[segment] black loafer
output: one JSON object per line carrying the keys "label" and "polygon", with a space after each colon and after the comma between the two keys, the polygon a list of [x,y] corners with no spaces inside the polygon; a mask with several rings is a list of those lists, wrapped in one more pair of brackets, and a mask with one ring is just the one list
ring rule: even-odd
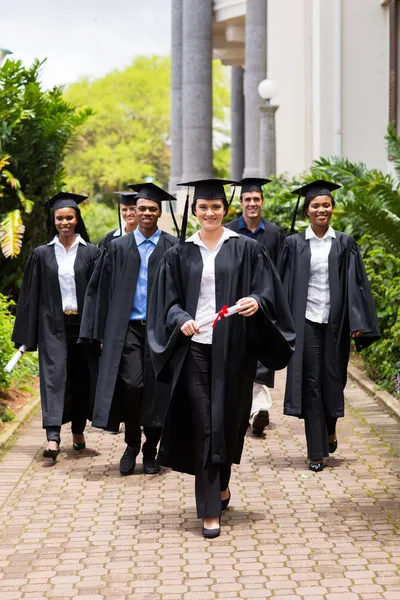
{"label": "black loafer", "polygon": [[60,450],[59,448],[55,449],[50,449],[46,448],[43,452],[43,457],[46,458],[50,458],[55,462],[57,457],[60,452]]}
{"label": "black loafer", "polygon": [[269,414],[268,410],[260,410],[254,418],[252,428],[252,433],[257,436],[261,436],[263,434],[264,430],[269,424]]}
{"label": "black loafer", "polygon": [[335,452],[338,446],[337,438],[334,438],[336,439],[332,442],[328,442],[329,453],[332,454]]}
{"label": "black loafer", "polygon": [[221,506],[222,510],[226,510],[228,507],[231,498],[231,494],[229,489],[229,495],[227,499],[221,500]]}
{"label": "black loafer", "polygon": [[314,472],[319,472],[323,470],[324,468],[324,466],[323,462],[313,462],[309,464],[309,470],[310,470]]}
{"label": "black loafer", "polygon": [[160,469],[159,465],[157,463],[155,458],[143,457],[143,465],[144,473],[148,475],[156,474],[159,473]]}
{"label": "black loafer", "polygon": [[123,455],[120,460],[120,474],[124,476],[132,474],[135,468],[136,464],[136,457],[137,453],[135,448],[127,446]]}

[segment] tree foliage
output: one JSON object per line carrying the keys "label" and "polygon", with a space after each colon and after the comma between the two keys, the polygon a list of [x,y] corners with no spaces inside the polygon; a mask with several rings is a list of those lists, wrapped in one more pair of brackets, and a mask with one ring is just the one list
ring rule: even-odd
{"label": "tree foliage", "polygon": [[[132,64],[123,70],[116,70],[101,78],[93,81],[86,79],[72,85],[65,91],[65,98],[74,104],[91,106],[95,114],[79,137],[73,151],[66,158],[67,180],[71,189],[88,193],[93,198],[108,201],[111,192],[122,188],[128,183],[150,177],[162,186],[167,187],[169,178],[170,148],[170,58],[159,56],[140,56]],[[213,67],[214,129],[214,147],[218,160],[218,173],[226,174],[229,157],[226,148],[229,131],[228,119],[230,99],[227,70],[218,61],[214,61]]]}
{"label": "tree foliage", "polygon": [[3,243],[2,247],[9,256],[15,256],[19,252],[23,225],[25,233],[21,252],[15,260],[7,260],[0,255],[0,267],[2,275],[0,281],[0,290],[16,294],[27,254],[46,239],[46,216],[40,204],[63,187],[65,174],[63,163],[64,157],[70,146],[76,131],[86,120],[91,113],[90,108],[78,109],[64,99],[62,90],[59,86],[47,91],[42,90],[40,82],[40,70],[42,63],[36,60],[31,67],[25,67],[21,61],[13,61],[7,60],[0,69],[0,163],[0,215]]}

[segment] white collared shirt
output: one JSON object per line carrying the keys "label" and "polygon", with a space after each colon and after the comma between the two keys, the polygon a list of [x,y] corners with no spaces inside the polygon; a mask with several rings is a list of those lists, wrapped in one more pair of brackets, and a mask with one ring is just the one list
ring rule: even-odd
{"label": "white collared shirt", "polygon": [[[193,243],[199,246],[203,262],[203,268],[199,296],[195,318],[195,321],[200,321],[215,314],[216,310],[215,277],[215,259],[224,242],[231,237],[240,237],[237,233],[225,228],[216,246],[212,251],[207,248],[200,238],[197,232],[186,240],[186,243]],[[195,334],[192,338],[193,342],[208,344],[212,343],[213,330],[211,324],[201,328],[200,334]]]}
{"label": "white collared shirt", "polygon": [[121,237],[127,234],[127,233],[124,227],[121,234],[121,229],[118,228],[113,234],[113,237]]}
{"label": "white collared shirt", "polygon": [[74,265],[79,244],[87,245],[84,239],[77,233],[75,239],[68,252],[60,242],[57,234],[48,245],[54,245],[55,251],[55,256],[58,266],[58,276],[62,301],[63,312],[70,311],[78,311],[78,306],[75,279]]}
{"label": "white collared shirt", "polygon": [[305,232],[305,239],[309,240],[311,253],[310,272],[306,310],[306,319],[318,323],[328,323],[330,311],[329,265],[328,259],[332,243],[332,238],[337,238],[333,228],[329,226],[328,230],[322,238],[317,238],[310,225]]}

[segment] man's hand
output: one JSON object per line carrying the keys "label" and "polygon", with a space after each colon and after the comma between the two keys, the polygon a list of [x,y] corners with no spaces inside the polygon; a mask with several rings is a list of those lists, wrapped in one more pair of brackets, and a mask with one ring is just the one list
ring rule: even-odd
{"label": "man's hand", "polygon": [[191,336],[195,334],[199,334],[200,330],[198,324],[193,320],[188,320],[182,325],[181,329],[182,333],[186,336]]}
{"label": "man's hand", "polygon": [[247,317],[251,316],[256,313],[259,308],[259,305],[257,301],[253,298],[249,297],[246,297],[241,299],[236,302],[241,308],[239,312],[242,316]]}

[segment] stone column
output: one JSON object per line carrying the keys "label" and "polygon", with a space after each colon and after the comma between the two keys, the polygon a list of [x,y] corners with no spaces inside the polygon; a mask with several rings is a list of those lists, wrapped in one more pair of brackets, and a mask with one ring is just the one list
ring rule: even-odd
{"label": "stone column", "polygon": [[276,105],[266,104],[259,107],[260,113],[260,132],[259,171],[262,176],[268,177],[272,175],[276,175],[276,140],[275,117],[276,110],[280,107]]}
{"label": "stone column", "polygon": [[248,0],[247,5],[245,34],[245,71],[244,82],[245,96],[245,162],[244,177],[257,177],[266,175],[260,172],[259,167],[260,113],[259,109],[260,99],[258,93],[258,86],[261,81],[266,78],[267,64],[267,0]]}
{"label": "stone column", "polygon": [[212,153],[212,0],[184,0],[183,5],[183,149],[183,180],[194,180],[212,177],[213,172]]}
{"label": "stone column", "polygon": [[183,0],[172,0],[172,35],[171,58],[171,123],[170,128],[171,152],[169,192],[173,194],[177,191],[177,184],[181,181],[182,173],[182,129],[183,125],[182,104],[182,16],[182,4]]}
{"label": "stone column", "polygon": [[244,101],[243,78],[243,67],[239,66],[232,66],[231,69],[231,154],[230,177],[234,180],[238,180],[242,178],[244,166]]}

